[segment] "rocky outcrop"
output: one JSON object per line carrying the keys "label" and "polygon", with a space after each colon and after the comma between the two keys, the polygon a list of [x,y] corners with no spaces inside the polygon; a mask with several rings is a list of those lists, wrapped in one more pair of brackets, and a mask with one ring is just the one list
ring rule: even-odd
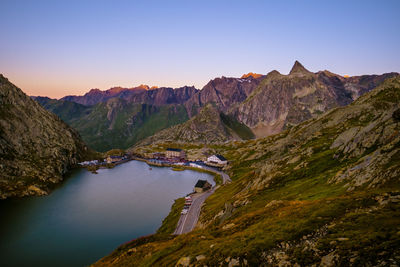
{"label": "rocky outcrop", "polygon": [[77,132],[71,128],[55,115],[47,111],[36,102],[26,95],[18,88],[9,82],[4,76],[0,75],[0,198],[15,197],[30,195],[45,195],[53,185],[61,181],[65,172],[87,156],[89,151]]}

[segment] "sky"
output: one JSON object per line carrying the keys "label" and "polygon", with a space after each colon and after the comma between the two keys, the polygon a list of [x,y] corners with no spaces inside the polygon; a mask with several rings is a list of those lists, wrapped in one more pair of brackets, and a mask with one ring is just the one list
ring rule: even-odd
{"label": "sky", "polygon": [[93,88],[104,90],[115,86],[132,87],[139,85],[178,87],[186,85],[193,85],[200,89],[211,79],[222,76],[237,77],[249,72],[265,74],[275,69],[284,74],[289,72],[296,59],[311,71],[328,70],[343,75],[379,74],[393,71],[400,72],[400,0],[368,1],[313,1],[309,0],[243,1],[232,0],[132,1],[106,0],[86,1],[1,0],[0,31],[0,72],[29,95],[38,95],[59,98],[66,95],[81,95]]}

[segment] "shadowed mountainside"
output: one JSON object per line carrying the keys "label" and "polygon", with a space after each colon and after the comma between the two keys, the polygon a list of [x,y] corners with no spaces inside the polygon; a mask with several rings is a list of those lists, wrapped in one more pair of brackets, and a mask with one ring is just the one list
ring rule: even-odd
{"label": "shadowed mountainside", "polygon": [[52,113],[47,111],[7,80],[4,76],[0,74],[0,193],[0,198],[17,197],[31,195],[42,195],[48,193],[51,186],[61,181],[67,170],[88,156],[91,152],[81,139],[78,133]]}

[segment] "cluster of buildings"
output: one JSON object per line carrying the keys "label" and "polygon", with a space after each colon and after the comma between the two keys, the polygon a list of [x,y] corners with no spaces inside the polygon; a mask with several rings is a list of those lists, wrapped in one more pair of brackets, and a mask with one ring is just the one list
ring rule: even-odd
{"label": "cluster of buildings", "polygon": [[201,168],[206,165],[214,167],[225,167],[228,163],[227,159],[221,155],[217,154],[209,156],[206,160],[193,160],[191,161],[187,160],[187,156],[184,150],[177,148],[168,148],[163,152],[148,153],[145,155],[147,159],[148,158],[150,163],[154,163],[156,165],[177,165],[188,166],[192,167]]}

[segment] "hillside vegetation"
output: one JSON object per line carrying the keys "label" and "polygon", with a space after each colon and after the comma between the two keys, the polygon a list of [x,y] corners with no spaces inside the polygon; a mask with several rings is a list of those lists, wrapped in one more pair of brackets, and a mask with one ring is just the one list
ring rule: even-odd
{"label": "hillside vegetation", "polygon": [[[234,266],[238,265],[263,266],[370,266],[399,265],[400,261],[400,120],[400,78],[387,79],[383,84],[346,107],[333,109],[327,113],[293,127],[279,134],[262,139],[232,142],[221,145],[210,145],[209,149],[222,154],[231,162],[228,172],[234,182],[218,188],[214,194],[206,200],[198,225],[192,233],[173,237],[164,231],[126,243],[93,266],[206,266]],[[172,217],[170,217],[160,229],[171,228]],[[195,149],[193,145],[187,144],[188,148]],[[176,213],[177,201],[172,214]]]}
{"label": "hillside vegetation", "polygon": [[104,103],[100,103],[93,106],[85,106],[74,102],[38,97],[34,98],[46,109],[55,113],[63,120],[77,130],[81,135],[84,141],[92,148],[98,151],[104,152],[114,148],[125,149],[145,138],[152,135],[161,130],[188,120],[188,116],[183,105],[167,105],[157,106],[146,104],[139,104],[131,103],[126,100],[117,98],[111,98]]}

